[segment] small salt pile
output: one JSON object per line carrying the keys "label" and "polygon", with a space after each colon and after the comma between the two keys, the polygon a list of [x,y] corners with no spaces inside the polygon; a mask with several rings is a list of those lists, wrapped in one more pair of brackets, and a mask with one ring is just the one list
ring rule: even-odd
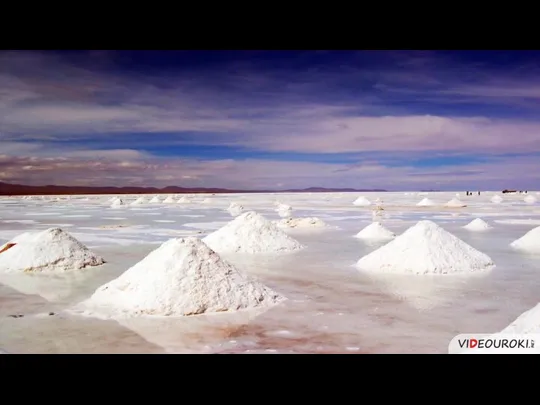
{"label": "small salt pile", "polygon": [[305,217],[303,218],[287,218],[277,221],[276,224],[281,228],[307,229],[316,228],[327,228],[330,226],[320,219],[315,217]]}
{"label": "small salt pile", "polygon": [[244,211],[244,207],[238,203],[232,202],[227,209],[227,210],[231,216],[235,217],[239,215]]}
{"label": "small salt pile", "polygon": [[360,259],[356,265],[359,269],[384,273],[440,274],[448,274],[471,273],[492,269],[494,265],[492,259],[485,254],[477,250],[431,221],[423,220],[407,230],[392,241]]}
{"label": "small salt pile", "polygon": [[511,243],[510,246],[518,250],[531,253],[540,253],[540,226],[535,228],[534,228],[528,232],[520,238]]}
{"label": "small salt pile", "polygon": [[159,196],[155,196],[148,202],[153,203],[161,203],[161,198],[160,200]]}
{"label": "small salt pile", "polygon": [[479,218],[477,218],[473,220],[468,224],[464,226],[464,228],[470,231],[484,231],[492,228],[488,223],[483,220]]}
{"label": "small salt pile", "polygon": [[118,208],[126,205],[122,199],[119,198],[112,202],[111,208]]}
{"label": "small salt pile", "polygon": [[190,201],[187,197],[183,196],[181,197],[177,200],[178,205],[179,204],[191,203],[190,202]]}
{"label": "small salt pile", "polygon": [[528,196],[524,198],[524,202],[529,204],[533,204],[537,202],[537,200],[534,196],[530,195],[528,195]]}
{"label": "small salt pile", "polygon": [[293,217],[292,216],[292,208],[290,205],[284,204],[279,204],[276,209],[276,211],[280,217],[285,218]]}
{"label": "small salt pile", "polygon": [[253,211],[250,211],[242,214],[221,228],[207,236],[203,240],[210,248],[218,252],[261,253],[286,252],[298,250],[304,247],[297,241],[289,236],[276,225],[259,214]]}
{"label": "small salt pile", "polygon": [[171,196],[169,196],[162,202],[168,204],[176,203],[175,199]]}
{"label": "small salt pile", "polygon": [[78,305],[73,309],[88,313],[107,314],[114,317],[135,317],[148,315],[161,316],[185,316],[223,312],[234,312],[240,310],[271,306],[283,301],[284,297],[257,281],[250,279],[224,260],[199,239],[192,237],[169,240],[163,244],[117,278],[98,288],[92,296]]}
{"label": "small salt pile", "polygon": [[420,202],[415,205],[420,206],[433,206],[436,204],[433,201],[428,198],[425,198],[420,201]]}
{"label": "small salt pile", "polygon": [[445,207],[449,207],[456,208],[466,207],[466,204],[465,204],[458,199],[457,198],[453,198],[445,204]]}
{"label": "small salt pile", "polygon": [[147,200],[143,197],[140,197],[138,198],[129,205],[142,205],[147,204]]}
{"label": "small salt pile", "polygon": [[359,196],[353,203],[353,205],[360,206],[367,206],[371,205],[371,202],[366,198],[362,196]]}
{"label": "small salt pile", "polygon": [[111,203],[115,201],[118,197],[117,196],[113,196],[107,200],[109,201],[107,202],[111,202]]}
{"label": "small salt pile", "polygon": [[494,196],[490,199],[491,202],[496,203],[500,203],[504,200],[503,199],[501,196],[497,195],[496,195]]}
{"label": "small salt pile", "polygon": [[394,239],[396,235],[391,231],[386,228],[379,222],[373,222],[357,233],[354,237],[365,240],[381,241]]}
{"label": "small salt pile", "polygon": [[63,272],[73,270],[79,270],[89,266],[97,266],[106,262],[95,254],[68,233],[59,228],[50,228],[40,232],[21,234],[0,248],[0,272]]}

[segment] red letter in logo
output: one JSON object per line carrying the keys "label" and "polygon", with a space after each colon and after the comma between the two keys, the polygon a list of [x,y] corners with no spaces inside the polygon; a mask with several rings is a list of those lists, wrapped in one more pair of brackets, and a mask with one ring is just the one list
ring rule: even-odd
{"label": "red letter in logo", "polygon": [[476,348],[478,345],[478,340],[476,339],[470,339],[470,348]]}

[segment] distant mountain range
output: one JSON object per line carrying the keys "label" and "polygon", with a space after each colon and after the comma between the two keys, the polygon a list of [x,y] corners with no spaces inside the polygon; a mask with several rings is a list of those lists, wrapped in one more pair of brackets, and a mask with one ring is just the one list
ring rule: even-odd
{"label": "distant mountain range", "polygon": [[319,192],[386,192],[386,190],[378,189],[329,188],[313,187],[302,189],[278,190],[238,190],[219,188],[188,188],[173,186],[168,186],[163,188],[147,187],[95,187],[73,186],[46,185],[44,186],[33,186],[0,182],[0,195],[78,195],[101,194],[178,194],[187,193],[191,194],[198,193],[266,193]]}

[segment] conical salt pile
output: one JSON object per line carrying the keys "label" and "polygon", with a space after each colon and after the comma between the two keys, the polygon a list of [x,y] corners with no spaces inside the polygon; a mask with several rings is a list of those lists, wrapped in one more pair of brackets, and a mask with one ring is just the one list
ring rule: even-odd
{"label": "conical salt pile", "polygon": [[131,205],[142,205],[147,204],[147,200],[143,197],[139,197],[139,198],[132,202]]}
{"label": "conical salt pile", "polygon": [[475,249],[433,222],[424,219],[385,245],[360,259],[357,263],[357,267],[365,270],[386,273],[440,274],[463,273],[469,273],[492,269],[494,262],[485,254]]}
{"label": "conical salt pile", "polygon": [[445,204],[445,207],[466,207],[466,204],[465,204],[458,199],[457,198],[453,198]]}
{"label": "conical salt pile", "polygon": [[464,228],[470,231],[484,231],[492,228],[488,223],[483,220],[479,218],[477,218],[473,220],[468,224],[464,226]]}
{"label": "conical salt pile", "polygon": [[366,198],[362,196],[359,196],[353,203],[353,205],[360,206],[367,206],[371,205],[371,202]]}
{"label": "conical salt pile", "polygon": [[528,195],[528,196],[524,198],[524,202],[529,204],[533,204],[537,202],[537,200],[534,196],[530,195]]}
{"label": "conical salt pile", "polygon": [[535,228],[534,228],[525,234],[525,235],[511,243],[510,246],[516,249],[531,253],[540,253],[540,226]]}
{"label": "conical salt pile", "polygon": [[285,218],[293,217],[292,216],[292,207],[289,205],[280,203],[277,207],[276,210],[276,211],[280,217]]}
{"label": "conical salt pile", "polygon": [[124,201],[121,199],[117,199],[112,203],[111,208],[116,208],[121,207],[125,205]]}
{"label": "conical salt pile", "polygon": [[45,272],[78,270],[90,266],[97,266],[106,262],[92,252],[85,246],[66,232],[59,228],[51,228],[40,232],[22,234],[3,246],[4,251],[0,254],[0,272]]}
{"label": "conical salt pile", "polygon": [[168,204],[176,203],[175,199],[171,196],[169,196],[162,202]]}
{"label": "conical salt pile", "polygon": [[155,196],[148,202],[153,203],[161,203],[161,201],[159,197],[157,196]]}
{"label": "conical salt pile", "polygon": [[501,196],[497,195],[496,195],[494,196],[490,199],[491,202],[496,203],[500,203],[504,200],[503,199]]}
{"label": "conical salt pile", "polygon": [[121,317],[131,317],[148,315],[167,316],[182,316],[231,311],[274,305],[286,299],[262,284],[243,275],[200,240],[194,237],[170,239],[114,280],[98,288],[90,298],[78,305],[76,309]]}
{"label": "conical salt pile", "polygon": [[420,201],[420,202],[415,205],[420,206],[432,206],[436,204],[431,200],[427,198],[425,198]]}
{"label": "conical salt pile", "polygon": [[394,239],[396,235],[392,232],[384,227],[380,222],[374,222],[367,226],[354,236],[357,238],[367,240],[389,240]]}
{"label": "conical salt pile", "polygon": [[537,304],[536,306],[530,309],[523,313],[515,320],[499,333],[508,334],[540,334],[540,304]]}
{"label": "conical salt pile", "polygon": [[230,215],[235,217],[239,215],[244,211],[244,207],[238,203],[232,202],[227,209]]}
{"label": "conical salt pile", "polygon": [[183,196],[184,197],[180,197],[177,201],[177,203],[181,204],[182,203],[189,203],[190,201],[187,197]]}
{"label": "conical salt pile", "polygon": [[289,236],[276,225],[259,214],[253,211],[250,211],[242,214],[221,228],[207,236],[203,240],[210,248],[218,252],[262,253],[285,252],[298,250],[304,248],[299,242]]}

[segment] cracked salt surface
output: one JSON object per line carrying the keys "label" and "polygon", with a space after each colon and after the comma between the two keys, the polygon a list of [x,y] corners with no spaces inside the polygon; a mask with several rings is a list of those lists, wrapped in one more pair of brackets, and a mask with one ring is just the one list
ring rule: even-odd
{"label": "cracked salt surface", "polygon": [[[93,241],[96,246],[79,239],[108,262],[82,278],[56,276],[52,278],[23,275],[0,281],[0,347],[10,353],[275,353],[350,353],[446,353],[449,341],[459,332],[497,333],[524,312],[535,306],[538,300],[540,257],[524,254],[508,246],[536,226],[530,222],[510,226],[489,220],[493,227],[489,232],[470,232],[462,227],[475,218],[495,217],[499,220],[538,219],[538,207],[518,201],[514,204],[492,204],[490,194],[459,198],[469,206],[458,210],[466,217],[455,223],[437,223],[476,249],[490,256],[497,266],[488,276],[456,282],[449,280],[389,275],[377,278],[361,274],[352,266],[358,259],[380,246],[360,243],[350,236],[371,223],[370,207],[352,207],[351,200],[358,196],[353,193],[338,200],[322,201],[324,195],[279,195],[281,202],[295,207],[295,213],[305,208],[313,216],[340,223],[341,231],[295,236],[306,248],[293,255],[276,255],[265,257],[228,254],[226,258],[240,270],[256,277],[264,284],[290,298],[285,304],[248,319],[204,316],[189,323],[157,321],[146,324],[123,323],[71,316],[62,311],[90,296],[96,288],[115,278],[139,261],[175,232],[196,234],[197,228],[183,228],[180,214],[172,207],[156,205],[152,214],[178,220],[166,230],[164,225],[157,225],[147,213],[129,208],[122,211],[126,223],[141,228],[123,228],[84,232],[112,222],[100,218],[102,208],[88,208],[75,199],[63,210],[49,202],[20,201],[0,204],[0,218],[11,220],[35,214],[36,223],[52,217],[37,218],[48,207],[55,207],[56,212],[45,212],[57,220],[69,214],[92,212],[93,218],[78,218],[68,232]],[[264,195],[212,196],[214,209],[194,210],[190,205],[182,206],[182,213],[196,212],[201,223],[229,222],[232,216],[223,211],[233,201],[267,215],[270,220],[279,220],[272,204],[276,196]],[[421,198],[400,193],[362,193],[370,202],[382,197],[390,216],[381,222],[398,236],[419,220],[420,212],[415,205]],[[44,229],[35,223],[0,223],[0,244],[24,232]],[[430,193],[429,197],[441,204],[453,198],[455,193]],[[420,213],[430,219],[443,213],[436,207]],[[102,200],[102,207],[109,207],[106,196]],[[30,316],[52,312],[54,316]],[[22,318],[9,318],[13,314],[24,314]]]}

